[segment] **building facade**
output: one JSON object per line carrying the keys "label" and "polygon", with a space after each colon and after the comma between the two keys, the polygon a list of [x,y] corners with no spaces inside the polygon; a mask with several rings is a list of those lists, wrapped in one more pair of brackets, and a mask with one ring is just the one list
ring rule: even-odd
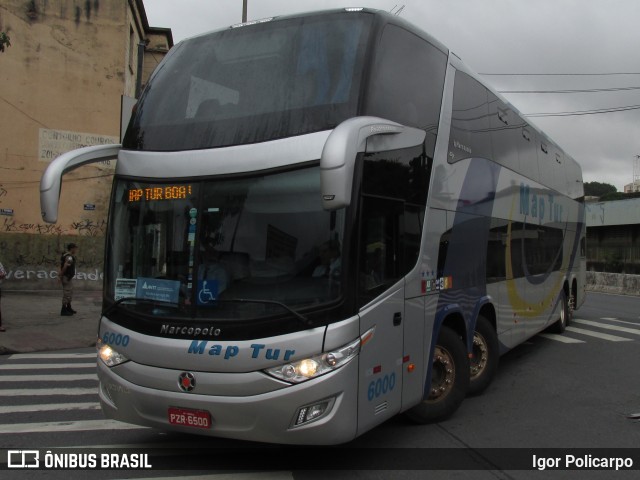
{"label": "building facade", "polygon": [[39,182],[44,169],[58,155],[81,146],[120,142],[123,97],[135,97],[152,71],[173,44],[171,30],[149,27],[142,0],[0,0],[0,29],[11,38],[11,46],[0,54],[0,246],[0,259],[9,271],[5,289],[57,289],[57,272],[63,247],[71,240],[79,245],[77,285],[81,288],[101,289],[105,226],[114,165],[108,163],[84,166],[65,176],[62,186],[58,224],[45,224],[41,218],[39,202]]}
{"label": "building facade", "polygon": [[632,183],[624,185],[623,190],[624,188],[624,193],[631,193],[640,192],[640,181],[637,180]]}

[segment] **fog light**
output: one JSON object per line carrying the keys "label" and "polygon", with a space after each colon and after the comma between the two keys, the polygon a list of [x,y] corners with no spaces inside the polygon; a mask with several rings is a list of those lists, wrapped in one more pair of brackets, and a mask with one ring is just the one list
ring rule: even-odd
{"label": "fog light", "polygon": [[309,408],[307,412],[305,417],[305,421],[310,421],[315,419],[319,417],[323,414],[326,409],[327,405],[327,403],[323,403],[321,404],[313,405],[313,406]]}
{"label": "fog light", "polygon": [[326,412],[329,405],[329,401],[324,401],[313,405],[307,406],[300,408],[296,416],[295,426],[299,426],[313,421],[318,419],[323,416]]}

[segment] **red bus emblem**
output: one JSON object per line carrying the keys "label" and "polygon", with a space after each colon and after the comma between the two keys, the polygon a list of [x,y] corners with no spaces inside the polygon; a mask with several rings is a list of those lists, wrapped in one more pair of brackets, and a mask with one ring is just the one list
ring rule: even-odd
{"label": "red bus emblem", "polygon": [[196,380],[193,374],[188,372],[183,372],[179,375],[178,384],[182,391],[189,392],[193,391],[196,385]]}

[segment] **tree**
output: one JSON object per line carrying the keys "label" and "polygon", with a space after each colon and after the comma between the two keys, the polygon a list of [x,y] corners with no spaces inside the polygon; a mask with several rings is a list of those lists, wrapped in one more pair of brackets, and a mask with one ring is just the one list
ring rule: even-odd
{"label": "tree", "polygon": [[10,42],[10,37],[5,34],[7,33],[3,32],[0,32],[0,52],[4,52],[6,47],[8,47],[11,45]]}
{"label": "tree", "polygon": [[625,193],[619,192],[615,192],[611,193],[608,193],[598,198],[601,201],[606,201],[625,200],[635,198],[640,198],[640,192]]}
{"label": "tree", "polygon": [[604,183],[596,182],[585,182],[584,185],[584,190],[585,196],[592,196],[601,197],[607,194],[616,193],[617,191],[616,187],[612,185]]}

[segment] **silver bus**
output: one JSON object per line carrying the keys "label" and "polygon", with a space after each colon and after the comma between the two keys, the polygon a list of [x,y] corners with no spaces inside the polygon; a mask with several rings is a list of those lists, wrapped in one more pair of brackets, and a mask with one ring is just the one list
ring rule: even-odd
{"label": "silver bus", "polygon": [[175,46],[155,71],[136,105],[121,145],[88,147],[64,154],[49,165],[40,183],[43,219],[56,222],[61,179],[65,172],[90,162],[117,157],[106,239],[104,298],[97,345],[100,401],[106,417],[167,430],[282,444],[336,444],[348,441],[401,412],[420,423],[439,421],[453,414],[467,395],[481,393],[494,378],[500,355],[546,328],[562,332],[584,298],[585,230],[581,168],[575,161],[474,74],[440,42],[404,20],[384,12],[358,8],[272,18],[246,23],[188,39]]}

